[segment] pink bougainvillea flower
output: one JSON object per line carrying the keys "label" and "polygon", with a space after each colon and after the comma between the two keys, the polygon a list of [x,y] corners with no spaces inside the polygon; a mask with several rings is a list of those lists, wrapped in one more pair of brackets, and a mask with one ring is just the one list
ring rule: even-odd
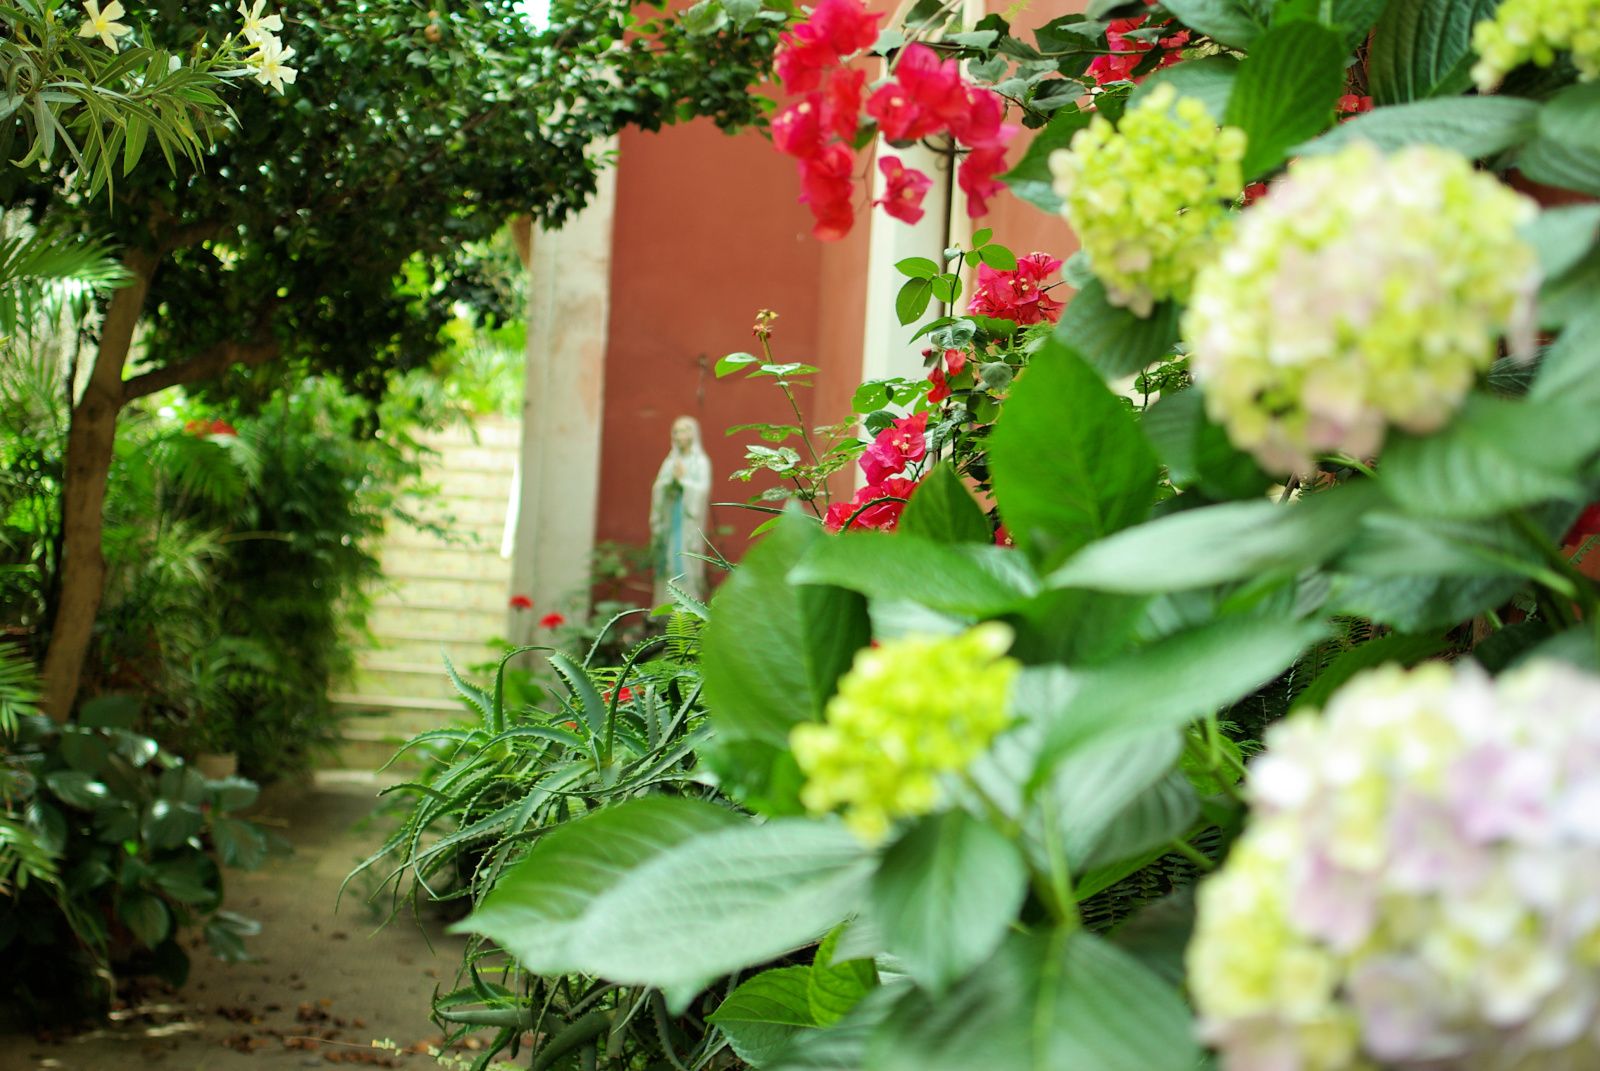
{"label": "pink bougainvillea flower", "polygon": [[[1004,184],[994,176],[1006,169],[1005,158],[1005,148],[1003,144],[973,149],[963,160],[958,170],[958,185],[966,195],[968,216],[975,218],[988,214],[988,200],[1004,190]],[[1009,131],[1015,132],[1016,127],[1007,127]]]}
{"label": "pink bougainvillea flower", "polygon": [[993,91],[979,87],[967,86],[965,90],[965,107],[959,117],[950,124],[951,133],[965,145],[975,148],[1003,145],[1008,138],[1003,121],[1005,110],[1004,101]]}
{"label": "pink bougainvillea flower", "polygon": [[779,47],[774,59],[774,69],[780,81],[788,91],[795,93],[809,92],[820,87],[824,70],[838,66],[843,58],[871,46],[878,36],[877,24],[882,15],[869,12],[858,0],[822,0],[807,19],[780,35]]}
{"label": "pink bougainvillea flower", "polygon": [[832,133],[847,141],[854,138],[859,128],[863,89],[866,78],[865,71],[842,67],[831,74],[825,84],[822,95],[821,116],[822,126]]}
{"label": "pink bougainvillea flower", "polygon": [[942,61],[933,49],[919,43],[912,43],[903,50],[896,62],[895,77],[930,125],[929,132],[961,122],[969,111],[968,87],[960,75],[959,63],[954,59]]}
{"label": "pink bougainvillea flower", "polygon": [[936,405],[952,395],[944,368],[936,364],[932,369],[927,377],[931,385],[928,391],[927,396],[929,403]]}
{"label": "pink bougainvillea flower", "polygon": [[556,612],[552,612],[542,616],[539,622],[541,627],[548,629],[553,629],[558,628],[565,624],[566,620],[563,614]]}
{"label": "pink bougainvillea flower", "polygon": [[808,21],[840,58],[870,48],[879,36],[878,22],[884,17],[882,13],[870,12],[860,0],[821,0],[812,11]]}
{"label": "pink bougainvillea flower", "polygon": [[879,159],[878,165],[886,180],[885,197],[874,203],[883,205],[887,214],[896,219],[914,224],[925,215],[922,202],[933,181],[918,169],[905,168],[899,158],[886,155]]}
{"label": "pink bougainvillea flower", "polygon": [[906,504],[918,485],[914,481],[900,477],[890,477],[882,482],[870,484],[858,491],[850,502],[837,502],[830,506],[824,519],[825,529],[837,532],[847,525],[853,529],[894,530]]}
{"label": "pink bougainvillea flower", "polygon": [[921,109],[902,85],[894,80],[876,89],[866,103],[866,112],[879,123],[880,134],[891,143],[911,141],[930,133],[936,128],[923,114]]}
{"label": "pink bougainvillea flower", "polygon": [[[1190,31],[1183,30],[1155,41],[1124,36],[1146,25],[1147,15],[1138,17],[1110,20],[1106,34],[1107,46],[1111,54],[1097,57],[1089,66],[1087,73],[1099,85],[1132,79],[1132,71],[1145,59],[1144,54],[1159,46],[1163,51],[1157,67],[1167,67],[1181,60],[1180,50],[1190,41]],[[1171,19],[1153,25],[1158,27],[1168,25]]]}
{"label": "pink bougainvillea flower", "polygon": [[787,155],[803,160],[815,158],[823,149],[823,118],[825,107],[823,94],[811,93],[801,100],[785,108],[772,120],[771,131],[774,146]]}
{"label": "pink bougainvillea flower", "polygon": [[845,236],[853,224],[854,213],[852,203],[854,188],[852,177],[855,161],[853,153],[842,143],[834,142],[824,147],[815,158],[800,161],[802,192],[801,201],[809,206],[815,219],[814,234],[821,240],[836,240]]}
{"label": "pink bougainvillea flower", "polygon": [[908,464],[922,460],[926,455],[925,431],[929,413],[923,412],[896,420],[888,427],[882,430],[860,458],[859,463],[869,484],[880,484],[889,476],[902,472]]}
{"label": "pink bougainvillea flower", "polygon": [[1060,268],[1062,260],[1044,253],[1034,253],[1019,259],[1017,268],[1010,271],[999,271],[982,264],[978,270],[978,284],[968,311],[976,314],[1011,320],[1021,325],[1058,321],[1063,305],[1045,292],[1048,278]]}
{"label": "pink bougainvillea flower", "polygon": [[509,600],[509,607],[518,611],[528,611],[532,609],[534,604],[531,598],[525,595],[518,594],[512,596]]}
{"label": "pink bougainvillea flower", "polygon": [[948,348],[943,353],[942,360],[947,373],[951,376],[959,375],[964,369],[968,359],[966,353],[956,348]]}

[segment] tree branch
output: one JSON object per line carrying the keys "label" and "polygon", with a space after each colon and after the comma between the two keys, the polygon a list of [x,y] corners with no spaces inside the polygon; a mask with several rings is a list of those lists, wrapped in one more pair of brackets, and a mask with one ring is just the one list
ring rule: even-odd
{"label": "tree branch", "polygon": [[230,341],[219,343],[178,364],[161,367],[126,380],[122,384],[124,403],[158,392],[172,386],[187,384],[218,376],[234,365],[253,367],[266,363],[279,355],[282,349],[277,341],[266,337],[259,337],[246,342]]}

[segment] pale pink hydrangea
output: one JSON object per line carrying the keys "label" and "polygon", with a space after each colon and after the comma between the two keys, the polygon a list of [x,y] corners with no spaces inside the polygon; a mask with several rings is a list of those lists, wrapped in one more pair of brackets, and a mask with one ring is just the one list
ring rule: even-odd
{"label": "pale pink hydrangea", "polygon": [[1473,665],[1384,668],[1354,679],[1336,694],[1322,714],[1297,716],[1269,730],[1266,751],[1251,767],[1252,823],[1220,872],[1200,886],[1197,932],[1188,952],[1190,982],[1206,1039],[1217,1046],[1229,1071],[1337,1071],[1366,1068],[1546,1071],[1600,1068],[1600,679],[1562,663],[1540,662],[1493,680]]}

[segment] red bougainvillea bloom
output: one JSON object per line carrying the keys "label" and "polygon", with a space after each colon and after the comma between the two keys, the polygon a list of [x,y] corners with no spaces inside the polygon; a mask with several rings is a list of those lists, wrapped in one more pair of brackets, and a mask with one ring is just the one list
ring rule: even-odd
{"label": "red bougainvillea bloom", "polygon": [[928,391],[927,397],[930,404],[938,404],[952,395],[944,368],[936,363],[927,377],[931,385]]}
{"label": "red bougainvillea bloom", "polygon": [[832,73],[825,84],[822,95],[822,125],[829,131],[847,141],[854,138],[859,128],[863,89],[866,78],[865,71],[842,67]]}
{"label": "red bougainvillea bloom", "polygon": [[1243,190],[1243,205],[1248,206],[1265,196],[1268,191],[1268,184],[1264,182],[1254,182],[1246,185]]}
{"label": "red bougainvillea bloom", "polygon": [[814,234],[821,240],[835,240],[847,234],[853,224],[852,200],[854,192],[852,177],[855,159],[849,148],[841,143],[835,142],[826,146],[816,157],[800,161],[802,189],[801,201],[809,205],[815,218]]}
{"label": "red bougainvillea bloom", "polygon": [[525,595],[518,594],[510,597],[509,604],[510,608],[519,611],[528,611],[532,609],[534,604],[531,598]]}
{"label": "red bougainvillea bloom", "polygon": [[772,120],[771,131],[774,146],[787,155],[801,159],[812,159],[822,151],[824,99],[821,93],[812,93],[803,99],[785,108]]}
{"label": "red bougainvillea bloom", "polygon": [[1009,131],[1003,123],[1005,104],[998,94],[980,87],[966,86],[964,90],[966,107],[950,125],[951,133],[965,145],[976,148],[1004,145],[1015,132],[1014,128]]}
{"label": "red bougainvillea bloom", "polygon": [[927,135],[937,129],[937,125],[924,116],[921,109],[901,84],[892,81],[876,89],[866,103],[867,113],[878,122],[880,132],[889,142],[908,142]]}
{"label": "red bougainvillea bloom", "polygon": [[895,77],[922,114],[930,132],[963,122],[970,108],[966,85],[960,74],[958,61],[954,59],[941,61],[937,52],[925,45],[914,43],[904,49],[896,62]]}
{"label": "red bougainvillea bloom", "polygon": [[1063,305],[1045,293],[1048,278],[1060,268],[1062,260],[1044,253],[1034,253],[1019,259],[1017,269],[1010,271],[999,271],[982,264],[978,270],[978,284],[968,311],[976,314],[1011,320],[1021,325],[1058,321]]}
{"label": "red bougainvillea bloom", "polygon": [[967,356],[963,351],[953,348],[949,348],[944,351],[942,358],[945,369],[950,376],[959,375],[963,370],[967,361]]}
{"label": "red bougainvillea bloom", "polygon": [[[632,700],[633,693],[630,687],[624,686],[617,695],[617,699],[618,703],[626,703]],[[601,694],[604,702],[610,703],[613,697],[613,692],[610,690],[604,690]]]}
{"label": "red bougainvillea bloom", "polygon": [[1354,94],[1346,94],[1337,100],[1336,111],[1341,118],[1348,118],[1372,110],[1374,106],[1373,97]]}
{"label": "red bougainvillea bloom", "polygon": [[540,626],[547,629],[552,629],[560,627],[565,624],[566,620],[563,614],[556,612],[551,612],[543,616],[539,622]]}
{"label": "red bougainvillea bloom", "polygon": [[885,155],[877,163],[886,180],[885,197],[874,203],[883,205],[887,214],[896,219],[913,224],[919,221],[925,214],[921,204],[933,181],[920,170],[905,168],[899,158]]}
{"label": "red bougainvillea bloom", "polygon": [[[1166,68],[1182,59],[1179,51],[1189,42],[1190,34],[1188,30],[1183,30],[1155,41],[1124,36],[1144,26],[1148,16],[1110,20],[1106,35],[1107,45],[1113,54],[1096,57],[1086,72],[1098,85],[1129,80],[1133,71],[1144,58],[1143,54],[1159,46],[1164,52],[1157,66]],[[1153,25],[1158,27],[1168,25],[1171,19]]]}
{"label": "red bougainvillea bloom", "polygon": [[807,20],[780,35],[774,66],[777,76],[788,91],[797,93],[808,92],[819,87],[823,70],[838,66],[843,57],[870,47],[878,36],[877,24],[882,15],[868,12],[858,0],[821,0]]}
{"label": "red bougainvillea bloom", "polygon": [[1001,145],[973,149],[963,160],[958,170],[958,185],[966,195],[968,216],[976,218],[988,213],[988,200],[1003,191],[1005,185],[994,177],[1006,168],[1005,159],[1005,146]]}
{"label": "red bougainvillea bloom", "polygon": [[1010,534],[1003,524],[997,527],[994,541],[997,546],[1008,547],[1014,546],[1014,542]]}
{"label": "red bougainvillea bloom", "polygon": [[862,455],[859,462],[869,484],[881,484],[888,476],[902,472],[908,464],[922,460],[926,455],[925,431],[929,413],[925,411],[895,421],[879,433],[875,440]]}
{"label": "red bougainvillea bloom", "polygon": [[905,505],[918,485],[913,481],[900,477],[890,477],[881,483],[871,484],[859,490],[850,502],[837,502],[830,506],[824,519],[825,529],[838,532],[848,524],[852,529],[894,530]]}

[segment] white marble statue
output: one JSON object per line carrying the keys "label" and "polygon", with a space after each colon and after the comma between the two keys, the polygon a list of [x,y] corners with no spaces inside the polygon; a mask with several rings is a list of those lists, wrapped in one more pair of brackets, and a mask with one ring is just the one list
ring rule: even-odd
{"label": "white marble statue", "polygon": [[670,451],[662,463],[653,485],[650,518],[655,581],[654,590],[655,606],[672,601],[667,583],[672,580],[686,593],[698,599],[705,596],[705,562],[698,556],[706,547],[704,535],[709,519],[710,461],[701,444],[699,423],[691,416],[679,416],[672,425]]}

